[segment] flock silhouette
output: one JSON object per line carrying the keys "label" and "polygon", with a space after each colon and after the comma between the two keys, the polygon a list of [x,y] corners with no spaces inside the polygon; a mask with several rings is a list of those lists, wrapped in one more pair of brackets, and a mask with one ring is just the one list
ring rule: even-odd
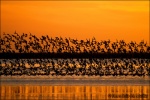
{"label": "flock silhouette", "polygon": [[128,58],[120,59],[95,59],[89,58],[91,59],[86,59],[80,58],[82,59],[1,59],[1,64],[2,66],[0,68],[0,75],[6,75],[4,76],[12,75],[10,76],[17,75],[26,75],[30,76],[41,75],[62,76],[105,76],[140,76],[138,77],[150,76],[150,59],[126,59]]}
{"label": "flock silhouette", "polygon": [[[58,75],[64,76],[68,75],[71,76],[75,75],[76,76],[85,76],[83,75],[92,76],[150,76],[150,59],[136,58],[112,58],[108,59],[107,56],[104,60],[104,58],[86,58],[78,57],[80,58],[58,59],[60,58],[42,59],[37,59],[39,58],[31,59],[17,59],[19,58],[11,59],[7,59],[1,58],[0,63],[0,75],[12,75],[10,76],[17,75],[33,75],[31,76],[38,75],[45,75],[60,76]],[[48,54],[49,53],[63,54],[67,53],[74,54],[82,54],[80,53],[89,54],[94,54],[92,53],[101,54],[130,54],[135,53],[142,54],[146,53],[150,54],[150,47],[146,42],[142,41],[139,43],[132,41],[128,43],[127,43],[123,40],[117,41],[113,42],[109,40],[99,41],[96,40],[96,38],[88,39],[84,40],[80,40],[68,38],[57,37],[53,38],[48,36],[42,36],[39,38],[34,35],[30,34],[24,34],[24,33],[20,35],[15,32],[14,34],[5,34],[5,32],[1,38],[0,36],[0,54],[14,54],[18,53],[21,54],[25,54],[38,53],[36,54],[44,53]]]}
{"label": "flock silhouette", "polygon": [[30,34],[24,34],[24,33],[20,35],[15,32],[14,34],[5,34],[4,32],[3,36],[0,39],[0,43],[1,47],[0,52],[3,53],[150,53],[150,47],[146,42],[142,41],[139,43],[132,41],[128,43],[127,43],[123,40],[112,42],[110,40],[98,41],[95,38],[83,40],[79,40],[75,39],[58,37],[53,38],[48,36],[43,36],[39,37],[39,38],[34,35]]}

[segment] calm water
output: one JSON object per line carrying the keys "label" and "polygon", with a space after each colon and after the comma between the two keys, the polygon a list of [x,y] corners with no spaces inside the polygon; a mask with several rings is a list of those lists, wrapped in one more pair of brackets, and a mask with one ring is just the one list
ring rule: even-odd
{"label": "calm water", "polygon": [[[71,86],[55,86],[47,85],[43,86],[39,85],[2,85],[0,89],[1,91],[1,100],[6,99],[4,100],[13,99],[30,99],[39,100],[44,99],[57,100],[62,99],[67,100],[65,99],[82,100],[80,99],[87,100],[93,100],[110,99],[118,99],[133,100],[131,99],[138,100],[149,100],[150,98],[149,92],[150,90],[149,86],[75,86],[77,85]],[[114,98],[113,96],[114,94]],[[130,96],[132,97],[129,97]]]}
{"label": "calm water", "polygon": [[[14,79],[2,79],[1,77],[0,95],[0,99],[3,100],[10,100],[14,99],[27,100],[31,99],[36,100],[107,100],[105,99],[109,100],[111,99],[116,100],[150,100],[150,89],[149,84],[144,84],[144,82],[149,82],[145,80],[138,80],[140,81],[135,80],[117,80],[113,81],[109,80],[99,80],[97,83],[96,80],[75,80],[77,81],[69,80],[71,81],[65,80],[50,80],[43,82],[42,81],[44,80],[30,79],[23,79],[20,81],[19,82],[16,78]],[[138,83],[136,82],[142,82],[140,83],[136,84]]]}

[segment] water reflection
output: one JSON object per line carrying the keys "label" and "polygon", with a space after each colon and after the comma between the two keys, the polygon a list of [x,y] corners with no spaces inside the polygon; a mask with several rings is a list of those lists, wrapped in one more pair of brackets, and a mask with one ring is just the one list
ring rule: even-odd
{"label": "water reflection", "polygon": [[149,100],[150,98],[150,87],[148,86],[92,86],[94,85],[88,86],[81,86],[83,85],[75,86],[66,86],[68,85],[60,86],[54,86],[44,85],[46,86],[38,85],[1,85],[0,90],[1,93],[0,94],[1,100],[7,99],[5,100],[12,99],[30,99],[39,100],[43,99],[50,100],[64,100],[68,99],[75,100],[94,100],[107,99],[111,99],[132,100]]}

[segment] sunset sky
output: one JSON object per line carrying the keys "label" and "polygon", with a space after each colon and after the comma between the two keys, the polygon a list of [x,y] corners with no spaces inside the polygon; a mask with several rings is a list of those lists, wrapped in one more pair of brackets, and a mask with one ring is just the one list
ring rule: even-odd
{"label": "sunset sky", "polygon": [[96,37],[97,40],[102,40],[109,39],[113,41],[117,39],[123,39],[126,41],[131,41],[131,40],[139,42],[140,40],[144,40],[149,42],[149,1],[1,1],[1,35],[3,32],[8,33],[13,33],[17,30],[17,33],[30,33],[34,34],[38,36],[44,35],[48,35],[53,37],[57,36],[74,38],[81,39]]}

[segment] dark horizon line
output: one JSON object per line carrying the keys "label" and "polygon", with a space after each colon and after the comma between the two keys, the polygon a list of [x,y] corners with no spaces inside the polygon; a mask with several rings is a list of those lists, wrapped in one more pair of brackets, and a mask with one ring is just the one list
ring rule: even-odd
{"label": "dark horizon line", "polygon": [[146,58],[146,59],[150,58],[150,53],[0,53],[0,59],[41,59],[56,58],[60,58],[65,59],[70,58],[68,59],[75,58],[101,58],[99,59],[108,58]]}

